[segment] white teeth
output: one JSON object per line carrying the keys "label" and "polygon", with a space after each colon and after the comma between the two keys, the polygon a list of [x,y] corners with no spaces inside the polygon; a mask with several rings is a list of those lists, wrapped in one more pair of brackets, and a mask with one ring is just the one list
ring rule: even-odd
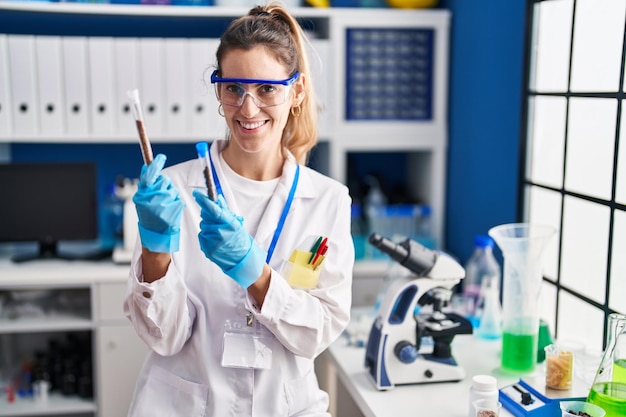
{"label": "white teeth", "polygon": [[246,129],[255,129],[263,125],[266,122],[260,121],[262,122],[248,123],[240,122],[241,126]]}

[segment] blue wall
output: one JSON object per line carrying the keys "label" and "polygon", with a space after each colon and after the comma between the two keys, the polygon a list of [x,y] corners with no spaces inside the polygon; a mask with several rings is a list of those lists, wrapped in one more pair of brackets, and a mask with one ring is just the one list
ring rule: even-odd
{"label": "blue wall", "polygon": [[517,221],[520,154],[520,135],[524,66],[525,0],[483,0],[479,2],[464,0],[442,0],[439,6],[452,12],[449,114],[449,152],[448,163],[445,231],[446,249],[464,262],[472,253],[474,235],[487,233],[488,229],[495,225]]}

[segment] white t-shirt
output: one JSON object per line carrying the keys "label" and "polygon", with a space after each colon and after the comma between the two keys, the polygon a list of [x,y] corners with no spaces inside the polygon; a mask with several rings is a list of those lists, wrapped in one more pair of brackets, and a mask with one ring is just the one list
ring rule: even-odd
{"label": "white t-shirt", "polygon": [[220,163],[227,181],[232,190],[241,215],[244,219],[244,226],[251,235],[255,237],[261,218],[279,182],[279,178],[266,181],[258,181],[249,179],[241,176],[232,170],[220,154]]}

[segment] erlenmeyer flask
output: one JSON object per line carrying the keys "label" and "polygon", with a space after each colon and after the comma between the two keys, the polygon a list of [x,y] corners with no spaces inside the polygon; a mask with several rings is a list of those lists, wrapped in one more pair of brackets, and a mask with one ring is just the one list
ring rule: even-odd
{"label": "erlenmeyer flask", "polygon": [[608,324],[608,344],[597,372],[588,397],[588,401],[597,405],[604,409],[606,413],[606,417],[621,417],[626,416],[626,315],[613,313],[609,315]]}
{"label": "erlenmeyer flask", "polygon": [[521,223],[500,225],[489,230],[489,234],[495,241],[502,252],[504,257],[503,280],[502,327],[502,352],[501,365],[503,371],[516,374],[525,374],[534,371],[537,358],[537,354],[539,323],[539,303],[542,278],[542,255],[546,245],[555,233],[555,229],[549,226]]}
{"label": "erlenmeyer flask", "polygon": [[499,298],[500,294],[500,285],[498,277],[494,276],[486,276],[481,283],[481,289],[478,303],[482,302],[479,325],[476,331],[476,336],[486,339],[499,339],[501,336],[501,322],[502,312]]}

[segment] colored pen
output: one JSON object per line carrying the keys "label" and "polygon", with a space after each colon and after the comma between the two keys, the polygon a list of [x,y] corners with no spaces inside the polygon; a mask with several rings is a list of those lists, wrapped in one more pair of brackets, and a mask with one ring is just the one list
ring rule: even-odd
{"label": "colored pen", "polygon": [[310,251],[311,253],[308,263],[311,264],[315,255],[319,248],[323,240],[323,236],[320,236],[312,247]]}
{"label": "colored pen", "polygon": [[326,252],[328,248],[327,243],[328,238],[324,238],[317,249],[315,253],[311,263],[314,264],[321,255]]}
{"label": "colored pen", "polygon": [[328,245],[324,246],[322,250],[318,252],[319,258],[320,258],[318,263],[317,258],[313,260],[314,269],[315,271],[319,267],[323,259],[323,257],[326,253],[328,249]]}
{"label": "colored pen", "polygon": [[217,198],[216,193],[215,186],[212,179],[211,167],[210,162],[208,156],[208,144],[205,142],[199,142],[195,144],[198,157],[201,162],[206,185],[209,198],[213,201],[216,201]]}

